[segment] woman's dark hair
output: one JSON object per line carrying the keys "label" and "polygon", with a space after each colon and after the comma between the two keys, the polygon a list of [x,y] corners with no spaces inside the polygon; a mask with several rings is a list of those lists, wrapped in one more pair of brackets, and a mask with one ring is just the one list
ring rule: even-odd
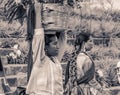
{"label": "woman's dark hair", "polygon": [[49,44],[52,40],[51,41],[51,37],[54,37],[56,35],[48,34],[46,35],[45,36],[45,45],[49,45]]}
{"label": "woman's dark hair", "polygon": [[89,40],[90,34],[91,33],[80,33],[76,36],[75,45],[75,46],[80,45],[84,42],[87,42]]}
{"label": "woman's dark hair", "polygon": [[55,33],[57,34],[45,34],[45,45],[50,45],[48,44],[52,41],[51,38],[52,37],[56,36],[59,40],[60,33]]}

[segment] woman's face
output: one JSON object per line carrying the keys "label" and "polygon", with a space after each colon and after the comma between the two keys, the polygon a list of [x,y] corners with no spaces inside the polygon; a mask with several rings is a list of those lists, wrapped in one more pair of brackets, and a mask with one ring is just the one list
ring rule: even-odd
{"label": "woman's face", "polygon": [[58,40],[59,39],[55,36],[54,36],[50,38],[51,41],[50,42],[46,47],[47,51],[47,55],[50,56],[57,56],[59,51]]}

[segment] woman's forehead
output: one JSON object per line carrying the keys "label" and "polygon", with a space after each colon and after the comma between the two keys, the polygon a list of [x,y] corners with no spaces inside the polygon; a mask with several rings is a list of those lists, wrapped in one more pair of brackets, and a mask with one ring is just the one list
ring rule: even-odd
{"label": "woman's forehead", "polygon": [[56,35],[53,36],[49,38],[51,39],[49,40],[54,41],[58,41],[58,39]]}

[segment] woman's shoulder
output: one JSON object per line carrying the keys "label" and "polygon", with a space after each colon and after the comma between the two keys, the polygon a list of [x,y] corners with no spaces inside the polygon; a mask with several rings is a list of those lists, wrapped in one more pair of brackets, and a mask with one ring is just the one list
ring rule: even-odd
{"label": "woman's shoulder", "polygon": [[85,52],[80,52],[77,57],[78,58],[83,59],[81,58],[90,59],[88,55],[89,54],[83,53]]}
{"label": "woman's shoulder", "polygon": [[41,61],[41,65],[40,66],[51,63],[52,62],[49,57],[45,55],[43,59]]}
{"label": "woman's shoulder", "polygon": [[92,58],[86,53],[82,52],[78,54],[77,61],[78,62],[85,64],[89,64],[89,65],[93,63],[93,62]]}

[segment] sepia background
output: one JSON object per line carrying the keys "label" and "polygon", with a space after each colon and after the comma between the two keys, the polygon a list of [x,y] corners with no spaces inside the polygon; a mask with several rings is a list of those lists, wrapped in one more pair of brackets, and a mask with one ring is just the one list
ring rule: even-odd
{"label": "sepia background", "polygon": [[[101,69],[104,73],[104,77],[107,83],[107,87],[112,90],[110,94],[111,95],[117,95],[118,92],[120,88],[118,82],[115,67],[116,69],[116,65],[120,60],[120,9],[119,4],[120,4],[119,0],[81,0],[80,4],[81,8],[77,9],[80,16],[79,17],[79,22],[74,20],[74,21],[69,19],[68,21],[69,25],[68,24],[69,28],[73,23],[81,23],[79,24],[74,24],[74,27],[67,32],[67,44],[66,49],[62,62],[63,69],[65,69],[66,64],[69,58],[71,51],[72,53],[74,43],[75,35],[80,32],[90,32],[91,36],[89,41],[87,44],[86,48],[87,52],[91,55],[94,60],[95,66],[96,66],[96,70]],[[0,0],[0,52],[1,62],[3,66],[3,70],[1,67],[0,78],[1,79],[6,77],[10,86],[10,88],[14,90],[18,86],[26,86],[27,82],[27,70],[28,58],[29,44],[27,40],[26,41],[27,34],[26,30],[27,31],[26,27],[27,27],[25,18],[22,24],[22,25],[17,21],[16,20],[9,24],[8,25],[8,20],[6,19],[3,6],[7,0]],[[73,19],[75,16],[75,14],[71,15],[70,15]],[[5,72],[5,76],[4,75]]]}

